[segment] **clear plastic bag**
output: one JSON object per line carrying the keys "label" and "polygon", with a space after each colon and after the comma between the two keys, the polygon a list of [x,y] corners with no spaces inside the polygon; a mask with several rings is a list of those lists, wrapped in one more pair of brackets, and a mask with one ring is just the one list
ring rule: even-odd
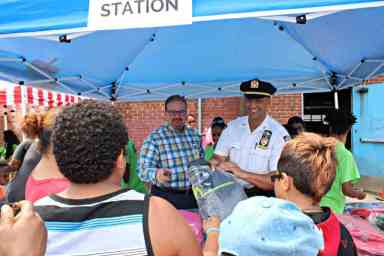
{"label": "clear plastic bag", "polygon": [[217,216],[222,220],[226,218],[232,211],[237,204],[239,202],[247,198],[242,185],[230,174],[221,170],[212,171],[207,161],[203,160],[196,160],[191,163],[189,169],[189,178],[192,185],[192,189],[199,207],[199,212],[204,220],[210,216]]}

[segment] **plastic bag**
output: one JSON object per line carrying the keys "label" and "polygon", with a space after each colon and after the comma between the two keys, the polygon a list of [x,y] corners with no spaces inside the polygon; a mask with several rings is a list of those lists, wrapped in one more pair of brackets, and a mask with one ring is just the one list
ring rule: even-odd
{"label": "plastic bag", "polygon": [[189,170],[189,178],[192,185],[192,189],[198,205],[199,207],[199,212],[204,220],[210,216],[217,216],[222,220],[226,218],[232,211],[237,204],[239,202],[247,198],[242,185],[238,183],[232,175],[226,172],[218,170],[214,171],[211,170],[207,161],[201,159],[191,162]]}

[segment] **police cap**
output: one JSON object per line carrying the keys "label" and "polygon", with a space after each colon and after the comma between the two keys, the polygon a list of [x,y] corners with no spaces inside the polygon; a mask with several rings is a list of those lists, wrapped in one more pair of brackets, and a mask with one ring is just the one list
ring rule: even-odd
{"label": "police cap", "polygon": [[256,79],[247,81],[241,83],[240,88],[240,89],[244,94],[247,98],[256,98],[269,97],[273,95],[276,91],[276,88],[270,83]]}

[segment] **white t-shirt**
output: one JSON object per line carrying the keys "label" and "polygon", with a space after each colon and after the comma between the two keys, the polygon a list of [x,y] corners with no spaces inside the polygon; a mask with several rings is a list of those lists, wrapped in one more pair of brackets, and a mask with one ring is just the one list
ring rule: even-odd
{"label": "white t-shirt", "polygon": [[[266,174],[277,170],[277,165],[281,152],[286,141],[290,139],[289,135],[283,126],[272,118],[267,115],[264,121],[252,132],[251,132],[248,121],[248,116],[240,117],[230,122],[227,127],[222,133],[215,150],[215,154],[229,158],[230,161],[236,163],[242,169],[249,172],[259,174]],[[246,183],[246,187],[250,187],[250,185]]]}

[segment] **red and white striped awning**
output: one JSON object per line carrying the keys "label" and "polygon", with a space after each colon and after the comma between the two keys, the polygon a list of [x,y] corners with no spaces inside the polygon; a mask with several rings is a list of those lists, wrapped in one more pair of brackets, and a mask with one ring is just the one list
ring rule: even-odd
{"label": "red and white striped awning", "polygon": [[46,90],[29,86],[25,86],[24,91],[22,86],[18,86],[7,82],[0,82],[0,105],[13,106],[19,105],[23,103],[22,96],[23,90],[26,98],[25,103],[32,106],[43,106],[51,108],[52,107],[63,106],[72,104],[78,102],[81,98],[78,96],[57,92],[51,91]]}

